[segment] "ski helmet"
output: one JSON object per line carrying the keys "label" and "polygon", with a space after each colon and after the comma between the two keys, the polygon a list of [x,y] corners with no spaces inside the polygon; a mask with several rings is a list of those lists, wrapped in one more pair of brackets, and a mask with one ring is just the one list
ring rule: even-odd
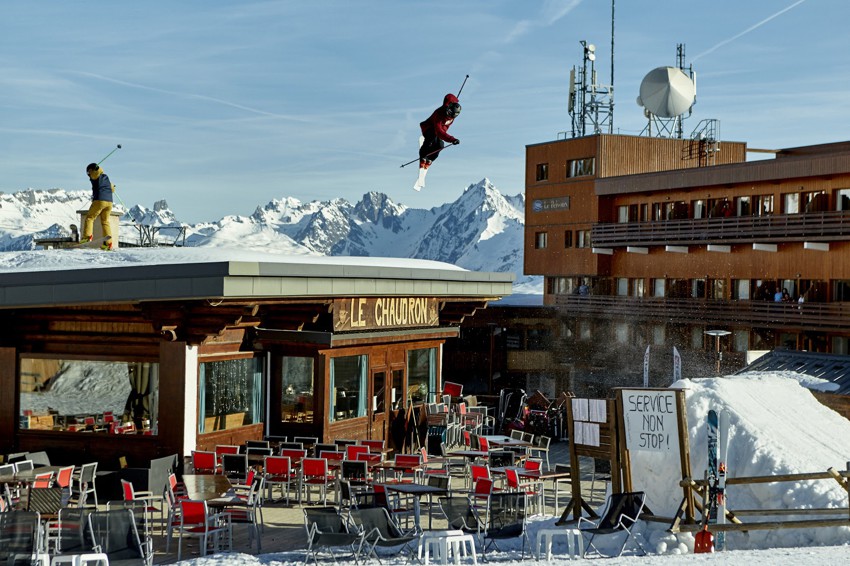
{"label": "ski helmet", "polygon": [[453,102],[448,104],[446,108],[446,113],[449,117],[454,118],[460,114],[461,110],[461,105],[457,102]]}

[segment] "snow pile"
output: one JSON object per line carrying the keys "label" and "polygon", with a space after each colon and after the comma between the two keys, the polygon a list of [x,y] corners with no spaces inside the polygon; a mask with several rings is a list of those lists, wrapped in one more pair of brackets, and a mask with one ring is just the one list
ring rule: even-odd
{"label": "snow pile", "polygon": [[[844,469],[850,457],[850,421],[819,403],[801,383],[810,383],[811,377],[765,373],[696,380],[682,380],[672,385],[686,390],[692,476],[702,478],[707,465],[707,439],[705,423],[709,409],[730,411],[728,466],[728,477],[768,476],[826,471],[830,467]],[[833,480],[727,485],[729,509],[848,508],[848,493]],[[672,517],[684,496],[678,485],[680,479],[678,451],[668,455],[632,451],[632,475],[635,489],[647,491],[647,504],[655,514]],[[789,529],[727,534],[727,544],[730,549],[846,544],[850,537],[850,528]],[[683,534],[676,537],[655,533],[649,538],[659,551],[684,546],[692,548],[692,536]],[[776,516],[743,518],[745,522],[782,520]],[[814,518],[798,516],[792,519]]]}

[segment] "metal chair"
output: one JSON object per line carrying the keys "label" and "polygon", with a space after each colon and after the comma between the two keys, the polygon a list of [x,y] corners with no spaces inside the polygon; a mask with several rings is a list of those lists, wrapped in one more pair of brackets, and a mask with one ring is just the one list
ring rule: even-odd
{"label": "metal chair", "polygon": [[93,496],[94,502],[94,506],[97,507],[98,503],[95,481],[98,463],[92,461],[91,463],[83,464],[79,470],[79,473],[75,472],[72,476],[72,481],[71,485],[72,497],[77,497],[80,505],[88,505],[89,495]]}
{"label": "metal chair", "polygon": [[551,437],[541,435],[536,437],[532,443],[533,445],[527,449],[528,456],[532,458],[538,458],[545,459],[546,463],[546,470],[550,470],[549,456]]}
{"label": "metal chair", "polygon": [[316,566],[319,566],[319,552],[326,549],[331,555],[335,564],[337,563],[337,556],[333,549],[348,549],[356,564],[360,564],[356,557],[362,545],[363,539],[363,534],[350,532],[335,507],[319,507],[315,508],[304,508],[304,521],[308,545],[306,550],[304,564],[312,557]]}
{"label": "metal chair", "polygon": [[249,525],[249,548],[253,539],[256,538],[257,546],[257,553],[262,553],[260,533],[263,525],[262,512],[262,494],[265,487],[265,477],[261,475],[258,480],[252,482],[251,486],[243,505],[225,507],[221,513],[221,517],[226,517],[228,522],[231,526],[235,524],[245,524]]}
{"label": "metal chair", "polygon": [[[630,541],[634,542],[643,555],[648,554],[640,541],[635,537],[634,526],[639,519],[645,505],[645,492],[627,492],[623,493],[611,494],[607,499],[605,508],[600,518],[594,521],[581,516],[577,525],[583,535],[590,534],[587,544],[588,553],[591,549],[601,556],[610,557],[601,552],[594,544],[594,539],[600,535],[616,535],[622,533],[626,535],[616,555],[610,556],[621,556]],[[582,524],[589,524],[590,527],[582,529]]]}
{"label": "metal chair", "polygon": [[50,560],[46,550],[42,545],[43,535],[39,513],[27,511],[8,511],[0,514],[0,564],[8,564],[13,565],[20,564],[48,566]]}
{"label": "metal chair", "polygon": [[380,560],[375,548],[382,547],[402,547],[393,554],[398,554],[407,549],[411,556],[413,551],[410,544],[418,538],[416,534],[406,535],[392,519],[386,509],[382,507],[374,507],[372,508],[356,508],[351,510],[351,519],[362,535],[361,546],[358,553],[362,553],[363,544],[368,546],[367,556]]}
{"label": "metal chair", "polygon": [[511,492],[491,493],[486,509],[482,515],[480,508],[473,507],[473,512],[478,514],[479,534],[482,544],[482,556],[486,562],[486,550],[491,547],[498,549],[495,541],[522,538],[521,560],[524,559],[524,550],[528,539],[526,531],[526,505],[527,499],[525,493]]}
{"label": "metal chair", "polygon": [[246,482],[249,467],[247,454],[235,454],[225,453],[221,455],[221,466],[222,474],[226,476],[233,481],[242,482]]}
{"label": "metal chair", "polygon": [[193,450],[191,454],[192,458],[192,466],[195,474],[213,474],[218,473],[219,470],[216,453],[211,451],[195,451]]}

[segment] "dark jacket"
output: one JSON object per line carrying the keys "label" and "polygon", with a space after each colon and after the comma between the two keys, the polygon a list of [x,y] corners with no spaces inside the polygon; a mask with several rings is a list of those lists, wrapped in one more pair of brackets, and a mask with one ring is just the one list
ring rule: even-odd
{"label": "dark jacket", "polygon": [[452,143],[457,139],[447,133],[448,127],[453,123],[454,118],[448,116],[446,111],[449,104],[458,102],[457,96],[451,94],[447,94],[444,99],[443,106],[436,109],[428,119],[420,123],[421,130],[426,139],[430,137],[437,137],[448,143]]}
{"label": "dark jacket", "polygon": [[108,177],[105,173],[101,173],[96,179],[91,179],[92,189],[92,196],[93,200],[113,202],[113,194],[112,185]]}

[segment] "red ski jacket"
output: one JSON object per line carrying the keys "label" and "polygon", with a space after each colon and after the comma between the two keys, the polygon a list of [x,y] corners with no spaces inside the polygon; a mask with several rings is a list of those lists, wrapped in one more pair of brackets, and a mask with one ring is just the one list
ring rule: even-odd
{"label": "red ski jacket", "polygon": [[451,94],[447,94],[444,99],[442,106],[434,111],[428,119],[420,123],[422,134],[427,138],[433,136],[437,137],[448,143],[453,143],[456,139],[448,133],[448,129],[455,119],[446,115],[446,109],[449,104],[458,102],[457,96]]}

